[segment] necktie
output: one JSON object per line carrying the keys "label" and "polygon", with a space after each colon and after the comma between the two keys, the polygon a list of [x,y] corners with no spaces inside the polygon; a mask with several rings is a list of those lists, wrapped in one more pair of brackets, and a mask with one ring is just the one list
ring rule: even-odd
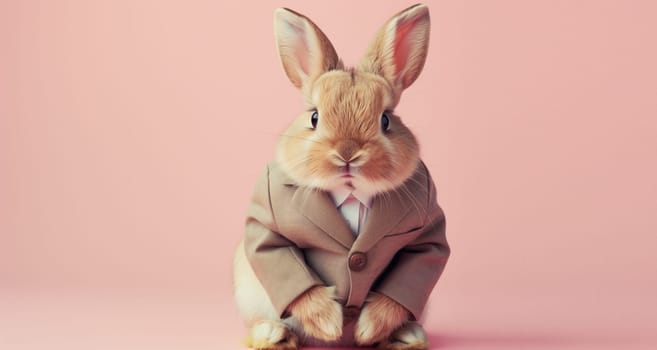
{"label": "necktie", "polygon": [[357,235],[359,231],[359,221],[360,203],[354,196],[350,195],[340,206],[340,210],[351,229],[353,234]]}

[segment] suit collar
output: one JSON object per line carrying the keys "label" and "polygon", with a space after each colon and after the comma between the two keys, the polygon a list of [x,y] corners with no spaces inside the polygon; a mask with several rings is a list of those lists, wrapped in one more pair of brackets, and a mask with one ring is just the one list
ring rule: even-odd
{"label": "suit collar", "polygon": [[310,221],[346,248],[352,250],[367,251],[382,238],[386,235],[394,232],[395,227],[408,215],[413,212],[423,219],[426,209],[428,195],[427,174],[424,164],[420,163],[414,174],[403,184],[395,190],[376,195],[371,200],[368,217],[357,238],[354,236],[346,222],[339,212],[329,192],[300,186],[291,178],[281,171],[282,183],[291,188],[295,188],[295,192],[292,198],[292,205]]}
{"label": "suit collar", "polygon": [[292,198],[292,205],[309,220],[318,227],[346,248],[350,250],[355,240],[354,236],[346,222],[337,209],[328,192],[297,186],[294,194]]}
{"label": "suit collar", "polygon": [[346,187],[342,187],[335,190],[330,191],[330,194],[334,202],[336,207],[340,207],[346,200],[351,194],[354,197],[362,204],[369,209],[371,208],[372,200],[372,196],[369,195],[357,190],[351,190]]}
{"label": "suit collar", "polygon": [[351,248],[355,240],[355,238],[348,225],[337,209],[329,193],[324,191],[301,186],[292,178],[284,172],[280,166],[275,163],[269,167],[274,169],[276,178],[285,186],[295,191],[292,197],[291,204],[294,208],[315,225],[347,249]]}

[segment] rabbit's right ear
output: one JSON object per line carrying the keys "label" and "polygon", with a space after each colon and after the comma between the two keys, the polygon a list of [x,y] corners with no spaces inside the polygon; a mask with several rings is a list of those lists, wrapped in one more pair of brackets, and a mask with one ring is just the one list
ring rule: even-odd
{"label": "rabbit's right ear", "polygon": [[398,98],[402,91],[412,84],[418,77],[424,65],[428,50],[430,26],[429,8],[423,4],[418,4],[398,13],[389,20],[378,33],[367,52],[360,66],[363,70],[381,75],[391,84]]}
{"label": "rabbit's right ear", "polygon": [[274,11],[274,25],[276,42],[282,65],[290,81],[298,88],[302,89],[321,74],[329,70],[338,68],[342,65],[331,43],[318,27],[305,16],[285,8],[279,8]]}

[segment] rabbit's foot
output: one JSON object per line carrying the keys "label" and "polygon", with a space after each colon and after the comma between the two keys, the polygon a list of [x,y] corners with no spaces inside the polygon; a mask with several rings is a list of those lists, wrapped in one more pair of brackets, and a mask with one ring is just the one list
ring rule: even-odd
{"label": "rabbit's foot", "polygon": [[356,324],[354,336],[356,343],[360,346],[368,346],[384,340],[392,334],[406,322],[409,318],[409,312],[402,306],[392,299],[382,294],[376,293],[370,293]]}
{"label": "rabbit's foot", "polygon": [[380,342],[378,346],[378,350],[424,350],[428,349],[428,340],[422,326],[415,322],[408,322],[394,332],[386,339]]}
{"label": "rabbit's foot", "polygon": [[335,287],[330,287],[316,286],[307,291],[290,305],[291,314],[296,317],[302,328],[305,335],[321,340],[329,342],[339,339],[342,335],[343,316],[342,311],[342,307],[336,300]]}
{"label": "rabbit's foot", "polygon": [[268,320],[264,320],[256,323],[251,329],[247,337],[244,341],[245,345],[256,350],[294,350],[298,349],[298,337],[290,328],[280,321]]}

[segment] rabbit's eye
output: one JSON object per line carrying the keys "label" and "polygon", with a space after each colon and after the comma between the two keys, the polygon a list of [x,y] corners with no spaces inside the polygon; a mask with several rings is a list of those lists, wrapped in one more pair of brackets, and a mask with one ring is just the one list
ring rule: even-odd
{"label": "rabbit's eye", "polygon": [[310,121],[311,121],[312,129],[315,129],[317,125],[319,116],[317,111],[314,111],[311,116]]}
{"label": "rabbit's eye", "polygon": [[381,123],[382,129],[385,133],[385,131],[389,131],[390,125],[390,120],[387,114],[385,113],[383,113],[381,117]]}

